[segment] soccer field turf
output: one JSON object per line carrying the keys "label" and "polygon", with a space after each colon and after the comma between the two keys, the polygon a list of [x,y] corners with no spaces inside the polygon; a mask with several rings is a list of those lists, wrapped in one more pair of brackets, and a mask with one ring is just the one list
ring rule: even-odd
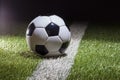
{"label": "soccer field turf", "polygon": [[119,25],[101,25],[97,25],[89,24],[84,36],[82,40],[75,59],[75,62],[72,69],[71,70],[70,74],[67,79],[68,80],[120,80],[120,29]]}
{"label": "soccer field turf", "polygon": [[28,48],[25,40],[25,36],[20,35],[14,36],[16,35],[9,35],[11,36],[5,35],[4,36],[0,36],[0,80],[26,80],[27,77],[31,75],[33,71],[36,67],[39,61],[41,60],[40,57],[39,57],[35,55],[31,52],[30,52]]}

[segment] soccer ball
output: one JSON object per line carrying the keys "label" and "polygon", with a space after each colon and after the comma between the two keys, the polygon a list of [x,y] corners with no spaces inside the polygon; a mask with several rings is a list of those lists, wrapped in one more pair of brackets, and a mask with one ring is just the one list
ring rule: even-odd
{"label": "soccer ball", "polygon": [[28,26],[26,33],[26,40],[28,45],[30,49],[36,53],[40,54],[42,56],[56,56],[63,55],[69,44],[71,39],[71,34],[70,30],[65,24],[64,20],[58,16],[56,15],[52,15],[50,16],[39,16],[37,17],[33,20],[31,22]]}

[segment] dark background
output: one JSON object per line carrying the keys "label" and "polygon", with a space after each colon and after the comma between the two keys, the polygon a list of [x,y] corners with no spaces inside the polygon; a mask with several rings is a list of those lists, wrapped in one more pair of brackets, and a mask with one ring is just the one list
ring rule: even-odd
{"label": "dark background", "polygon": [[39,15],[50,15],[55,14],[60,16],[66,21],[86,21],[93,22],[91,21],[104,22],[119,22],[120,18],[120,13],[119,2],[113,1],[104,1],[88,0],[1,0],[1,2],[3,5],[7,5],[13,12],[16,17],[16,20],[19,21],[24,21],[28,22]]}

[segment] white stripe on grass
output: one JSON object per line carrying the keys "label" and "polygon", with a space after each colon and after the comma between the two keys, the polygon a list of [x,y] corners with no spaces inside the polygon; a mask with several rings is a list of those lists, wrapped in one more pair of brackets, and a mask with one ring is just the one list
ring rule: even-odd
{"label": "white stripe on grass", "polygon": [[61,57],[53,59],[54,58],[45,59],[41,62],[39,63],[36,69],[33,73],[32,76],[28,77],[27,80],[65,80],[69,74],[71,68],[74,63],[74,58],[77,52],[77,51],[79,44],[80,40],[81,42],[82,37],[84,34],[85,30],[87,26],[87,24],[80,24],[76,23],[71,26],[71,30],[72,36],[70,44],[67,50],[66,49],[67,56],[63,57]]}

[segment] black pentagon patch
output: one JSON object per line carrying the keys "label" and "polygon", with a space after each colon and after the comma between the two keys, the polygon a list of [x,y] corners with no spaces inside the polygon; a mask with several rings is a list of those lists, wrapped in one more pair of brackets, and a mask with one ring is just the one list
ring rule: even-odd
{"label": "black pentagon patch", "polygon": [[64,52],[67,48],[69,44],[69,42],[65,42],[65,44],[64,42],[59,50],[60,53],[64,53]]}
{"label": "black pentagon patch", "polygon": [[29,30],[27,34],[28,36],[32,36],[33,33],[35,29],[35,25],[33,23],[29,26],[28,30]]}
{"label": "black pentagon patch", "polygon": [[48,36],[57,36],[59,33],[59,26],[54,23],[51,23],[47,25],[45,29],[46,29]]}
{"label": "black pentagon patch", "polygon": [[35,50],[38,54],[42,55],[46,55],[48,52],[48,51],[44,45],[37,45],[35,46]]}

